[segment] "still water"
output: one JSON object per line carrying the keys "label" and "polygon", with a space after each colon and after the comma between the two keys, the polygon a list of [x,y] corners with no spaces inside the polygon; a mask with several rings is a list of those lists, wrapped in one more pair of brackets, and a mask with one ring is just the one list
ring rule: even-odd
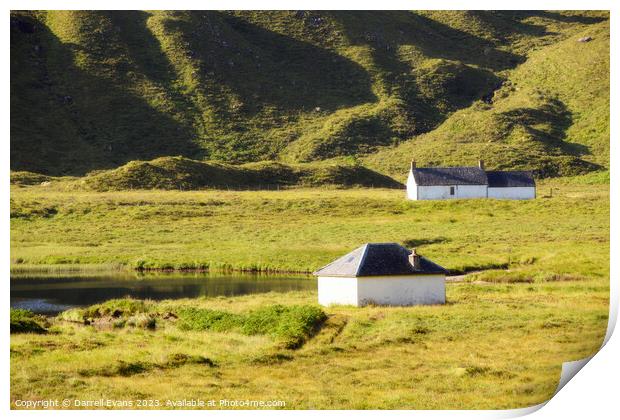
{"label": "still water", "polygon": [[156,300],[199,297],[200,296],[235,296],[271,292],[282,292],[302,290],[317,290],[316,278],[308,276],[233,274],[229,275],[209,273],[175,274],[151,274],[113,273],[92,275],[12,275],[10,282],[10,295],[11,307],[27,309],[43,314],[54,314],[73,307],[86,306],[114,298],[130,297],[140,299],[151,299]]}

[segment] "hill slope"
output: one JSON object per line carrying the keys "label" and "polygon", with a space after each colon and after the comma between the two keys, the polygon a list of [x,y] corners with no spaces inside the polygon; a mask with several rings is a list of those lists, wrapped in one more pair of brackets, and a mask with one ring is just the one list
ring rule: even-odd
{"label": "hill slope", "polygon": [[[402,179],[409,161],[413,159],[423,165],[457,165],[465,163],[474,164],[477,158],[484,159],[489,167],[501,169],[533,168],[542,176],[573,175],[609,166],[609,22],[601,22],[562,41],[533,52],[527,61],[509,74],[508,78],[487,102],[481,101],[448,117],[437,129],[402,143],[396,148],[386,148],[366,158],[365,163],[369,166]],[[586,35],[594,38],[589,42],[577,42]]]}
{"label": "hill slope", "polygon": [[[590,163],[606,165],[608,153],[608,120],[608,44],[604,43],[608,14],[597,12],[440,12],[156,12],[42,11],[11,13],[11,168],[53,175],[82,175],[93,169],[114,168],[131,161],[179,155],[194,159],[236,163],[270,160],[299,162],[369,156],[381,150],[370,162],[384,171],[402,166],[401,151],[440,130],[462,110],[476,114],[482,100],[496,102],[498,87],[507,79],[525,85],[528,77],[535,77],[545,98],[520,109],[550,109],[562,130],[536,135],[536,121],[504,113],[508,127],[497,133],[514,137],[515,126],[523,127],[540,145],[517,148],[519,159],[502,159],[506,148],[489,148],[486,158],[502,167],[526,162],[547,174],[566,173],[565,166],[592,169]],[[577,69],[585,49],[588,60],[599,63],[566,84],[546,69],[559,63],[552,57],[546,59],[542,52],[558,48],[559,58],[573,60]],[[421,161],[449,163],[471,158],[474,147],[447,158],[444,152],[450,150],[443,134],[435,134],[436,147],[415,149]],[[574,36],[597,31],[592,42],[574,46]],[[515,102],[535,100],[525,93],[505,110],[519,109]],[[581,101],[590,96],[597,106],[585,110]],[[403,143],[384,164],[383,153]],[[577,86],[582,90],[578,100],[567,99]],[[477,131],[466,117],[466,129]],[[563,107],[572,115],[563,118]]]}

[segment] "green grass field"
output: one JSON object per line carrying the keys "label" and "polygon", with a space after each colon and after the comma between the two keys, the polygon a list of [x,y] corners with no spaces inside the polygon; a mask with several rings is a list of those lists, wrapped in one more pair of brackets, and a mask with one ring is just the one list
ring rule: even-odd
{"label": "green grass field", "polygon": [[[562,362],[583,358],[597,351],[605,334],[608,312],[608,279],[583,279],[529,284],[448,284],[446,305],[407,308],[385,307],[325,307],[326,321],[322,321],[319,308],[313,311],[318,296],[313,292],[271,293],[251,296],[167,301],[128,305],[115,302],[79,313],[74,310],[58,318],[76,321],[52,320],[47,334],[12,334],[11,339],[11,400],[26,399],[134,400],[157,399],[165,409],[166,400],[195,399],[284,400],[288,409],[314,408],[319,409],[485,409],[518,408],[537,404],[549,399],[557,386]],[[302,347],[290,348],[290,336],[302,338]],[[113,318],[109,312],[117,307],[125,311]],[[289,308],[281,315],[272,315],[277,307]],[[310,317],[298,312],[305,304]],[[81,323],[87,312],[91,325]]]}
{"label": "green grass field", "polygon": [[488,271],[478,276],[510,280],[520,276],[534,281],[552,276],[606,276],[608,271],[609,233],[609,184],[584,184],[574,180],[569,183],[555,180],[539,183],[537,200],[528,201],[473,200],[414,202],[404,200],[404,190],[374,189],[297,189],[281,191],[125,191],[104,193],[64,190],[62,182],[48,186],[12,187],[11,204],[11,263],[14,270],[40,265],[103,264],[123,265],[129,268],[178,269],[198,268],[305,272],[312,271],[366,242],[398,242],[418,250],[455,273],[499,267],[500,272]]}
{"label": "green grass field", "polygon": [[538,182],[538,199],[527,201],[478,200],[406,202],[403,190],[373,189],[297,189],[278,191],[131,191],[97,192],[77,190],[67,181],[56,181],[46,186],[11,186],[11,257],[12,271],[124,269],[226,269],[276,271],[311,271],[367,241],[395,241],[412,247],[455,273],[474,271],[459,282],[447,284],[447,305],[409,308],[367,307],[328,307],[323,320],[315,292],[272,293],[231,298],[211,298],[157,302],[111,302],[83,311],[76,309],[44,321],[16,312],[14,332],[44,326],[47,334],[15,333],[11,336],[11,399],[61,398],[94,399],[177,399],[181,398],[284,400],[287,408],[518,408],[548,400],[557,386],[562,362],[587,357],[599,348],[606,330],[609,299],[609,173],[597,174]]}

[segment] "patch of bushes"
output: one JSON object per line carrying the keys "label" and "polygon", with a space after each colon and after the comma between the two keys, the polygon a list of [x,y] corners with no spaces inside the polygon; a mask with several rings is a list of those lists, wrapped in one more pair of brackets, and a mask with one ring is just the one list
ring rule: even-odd
{"label": "patch of bushes", "polygon": [[214,367],[218,365],[209,358],[202,356],[189,355],[182,353],[175,353],[168,356],[168,359],[165,364],[166,367],[174,368],[182,366],[188,364],[195,364],[206,365],[210,367]]}
{"label": "patch of bushes", "polygon": [[49,182],[55,178],[49,176],[37,173],[26,171],[10,171],[10,184],[13,185],[23,185],[23,186],[40,184],[44,182]]}
{"label": "patch of bushes", "polygon": [[50,218],[58,214],[58,208],[54,206],[43,205],[37,202],[23,202],[17,203],[13,200],[10,200],[10,218],[15,219],[29,219],[36,217]]}
{"label": "patch of bushes", "polygon": [[222,311],[208,309],[190,308],[184,308],[178,312],[179,320],[178,327],[183,330],[192,330],[201,331],[208,330],[220,332],[233,330],[243,324],[242,316]]}
{"label": "patch of bushes", "polygon": [[139,313],[147,313],[152,304],[148,301],[126,298],[124,299],[113,299],[99,304],[93,305],[82,310],[82,314],[84,318],[98,318],[106,316],[110,316],[116,318],[123,316],[128,316],[135,315]]}
{"label": "patch of bushes", "polygon": [[200,331],[207,330],[222,332],[233,331],[248,335],[267,335],[282,342],[285,348],[291,349],[300,347],[306,339],[313,335],[327,318],[326,314],[319,308],[311,305],[270,305],[251,311],[246,314],[235,314],[227,312],[207,309],[187,308],[179,311],[179,328],[187,330],[196,330]]}
{"label": "patch of bushes", "polygon": [[83,377],[98,376],[110,377],[117,376],[133,376],[150,370],[155,366],[151,363],[139,361],[135,362],[126,362],[120,359],[116,364],[99,368],[94,368],[82,369],[77,372]]}
{"label": "patch of bushes", "polygon": [[82,323],[87,324],[97,324],[100,326],[115,328],[121,328],[128,326],[140,328],[155,329],[157,322],[155,315],[148,313],[153,304],[148,301],[126,298],[124,299],[114,299],[85,308],[73,308],[58,314],[57,319],[65,321]]}
{"label": "patch of bushes", "polygon": [[155,317],[149,314],[144,314],[142,313],[129,317],[126,322],[126,325],[133,327],[148,329],[156,329],[157,321]]}
{"label": "patch of bushes", "polygon": [[282,339],[286,348],[297,348],[301,346],[309,336],[313,335],[327,318],[326,314],[320,308],[310,305],[295,305],[289,306],[277,305],[263,307],[249,313],[242,327],[242,332],[249,335],[261,334],[270,335]]}
{"label": "patch of bushes", "polygon": [[44,326],[46,321],[41,317],[28,310],[22,309],[16,309],[10,308],[10,333],[35,333],[39,334],[46,333],[47,330]]}

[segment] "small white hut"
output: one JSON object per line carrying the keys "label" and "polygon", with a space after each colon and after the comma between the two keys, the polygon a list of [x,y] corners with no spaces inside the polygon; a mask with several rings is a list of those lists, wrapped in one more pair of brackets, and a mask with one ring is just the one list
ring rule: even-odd
{"label": "small white hut", "polygon": [[404,306],[426,304],[445,304],[445,279],[447,271],[442,267],[396,243],[368,243],[312,273],[318,277],[318,298],[320,304],[326,306],[333,304],[361,306],[369,304]]}

